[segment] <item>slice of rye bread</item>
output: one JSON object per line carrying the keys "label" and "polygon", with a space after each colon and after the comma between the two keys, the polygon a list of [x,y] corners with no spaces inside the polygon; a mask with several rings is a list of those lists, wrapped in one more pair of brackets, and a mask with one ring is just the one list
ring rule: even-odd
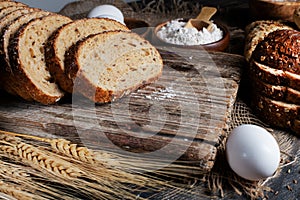
{"label": "slice of rye bread", "polygon": [[58,85],[54,82],[52,77],[49,72],[45,62],[44,47],[48,39],[53,32],[63,25],[72,21],[70,18],[56,14],[51,14],[38,19],[34,19],[25,25],[21,27],[11,39],[8,49],[11,69],[14,76],[14,81],[16,81],[19,89],[27,92],[34,100],[43,104],[52,104],[60,100],[65,94],[59,89]]}
{"label": "slice of rye bread", "polygon": [[81,41],[77,42],[76,48],[73,48],[66,58],[66,73],[74,81],[74,92],[83,94],[84,96],[97,103],[102,103],[111,102],[137,89],[158,79],[162,73],[163,65],[162,59],[158,51],[149,42],[133,32],[115,31],[109,31],[103,33],[92,35]]}
{"label": "slice of rye bread", "polygon": [[256,113],[259,117],[261,119],[268,124],[272,126],[286,129],[290,129],[299,135],[300,133],[299,125],[300,105],[295,104],[291,104],[280,101],[276,101],[259,94],[254,93],[252,96],[252,106]]}
{"label": "slice of rye bread", "polygon": [[296,90],[300,91],[300,75],[283,70],[270,67],[259,63],[255,61],[251,61],[250,63],[249,72],[249,76],[255,77],[265,82],[266,83],[273,85],[277,85],[286,86]]}
{"label": "slice of rye bread", "polygon": [[245,42],[244,54],[246,61],[250,62],[249,61],[251,58],[252,54],[256,47],[259,42],[263,41],[266,36],[270,33],[279,30],[292,30],[293,28],[282,23],[278,21],[263,20],[261,21],[257,21],[253,22],[246,27],[245,30],[246,37]]}
{"label": "slice of rye bread", "polygon": [[276,85],[272,85],[264,82],[255,77],[251,77],[250,80],[253,88],[252,89],[252,90],[269,98],[277,101],[281,101],[289,103],[298,104],[300,105],[300,91],[292,89],[292,88],[284,86]]}
{"label": "slice of rye bread", "polygon": [[65,74],[65,68],[64,64],[65,58],[65,54],[70,47],[80,40],[92,34],[100,33],[105,31],[112,30],[119,30],[130,31],[127,27],[120,23],[116,21],[108,19],[101,18],[93,18],[87,19],[76,20],[59,28],[51,37],[48,41],[48,43],[45,50],[46,54],[46,63],[49,68],[50,72],[55,79],[63,90],[67,92],[72,93],[73,83],[71,79]]}
{"label": "slice of rye bread", "polygon": [[47,11],[37,10],[38,11],[31,12],[27,14],[25,14],[19,17],[11,23],[4,27],[0,33],[0,62],[4,64],[0,67],[1,74],[0,75],[0,79],[1,79],[3,83],[3,87],[7,92],[11,94],[16,95],[21,92],[21,96],[26,100],[33,100],[30,96],[26,91],[20,90],[19,89],[19,92],[14,91],[18,88],[16,84],[13,80],[13,75],[10,66],[10,64],[8,52],[8,47],[10,38],[16,33],[19,28],[30,21],[30,20],[42,17],[51,14],[51,13]]}

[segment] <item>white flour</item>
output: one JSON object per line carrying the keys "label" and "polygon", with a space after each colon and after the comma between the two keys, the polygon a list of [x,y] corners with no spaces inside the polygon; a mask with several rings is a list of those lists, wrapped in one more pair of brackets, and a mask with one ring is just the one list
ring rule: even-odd
{"label": "white flour", "polygon": [[169,22],[157,32],[157,36],[168,43],[180,45],[200,45],[212,43],[218,41],[223,38],[223,33],[221,29],[219,28],[214,24],[213,25],[212,32],[209,32],[205,27],[204,29],[199,31],[195,28],[184,28],[186,22],[183,22],[182,19],[177,19]]}

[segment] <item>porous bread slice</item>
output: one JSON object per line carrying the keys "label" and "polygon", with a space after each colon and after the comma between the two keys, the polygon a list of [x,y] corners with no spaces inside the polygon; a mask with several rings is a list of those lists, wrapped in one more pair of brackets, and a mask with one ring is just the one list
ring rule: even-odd
{"label": "porous bread slice", "polygon": [[29,93],[34,100],[43,104],[52,104],[58,101],[64,94],[59,88],[57,84],[53,82],[53,80],[46,66],[44,52],[44,46],[51,34],[61,26],[72,21],[70,18],[56,14],[52,14],[36,19],[32,20],[28,23],[20,28],[10,41],[9,49],[10,63],[12,71],[14,75],[15,81],[17,81],[19,88]]}
{"label": "porous bread slice", "polygon": [[0,19],[4,18],[6,15],[16,10],[22,9],[26,7],[29,8],[26,6],[10,6],[8,7],[0,8]]}
{"label": "porous bread slice", "polygon": [[284,70],[278,69],[277,69],[264,65],[252,60],[250,63],[249,70],[249,76],[255,77],[267,83],[272,85],[276,85],[287,86],[293,89],[300,91],[300,75],[295,74]]}
{"label": "porous bread slice", "polygon": [[[0,33],[4,27],[8,24],[14,21],[18,17],[31,12],[38,10],[39,9],[27,7],[19,7],[19,9],[13,11],[6,15],[0,19]],[[14,91],[9,89],[10,88],[4,88],[7,86],[3,85],[2,86],[3,88],[10,93],[15,94],[15,92]],[[29,100],[30,100],[27,93],[24,93],[24,94],[23,98]],[[3,62],[2,67],[6,65]],[[4,83],[3,83],[1,84],[6,84]],[[2,59],[1,62],[3,61]]]}
{"label": "porous bread slice", "polygon": [[300,105],[300,91],[292,89],[292,88],[286,86],[274,85],[269,84],[262,81],[255,77],[251,77],[251,80],[250,78],[253,87],[252,90],[257,92],[257,93],[265,96],[269,98],[277,101],[281,101],[289,103],[298,104]]}
{"label": "porous bread slice", "polygon": [[25,4],[20,2],[10,1],[0,1],[0,9],[3,8],[9,7],[12,6],[16,7],[21,6],[29,6]]}
{"label": "porous bread slice", "polygon": [[66,72],[74,82],[74,92],[78,92],[95,102],[100,103],[110,102],[123,96],[144,85],[152,82],[159,78],[162,73],[163,63],[159,52],[146,40],[134,33],[121,31],[111,31],[89,36],[76,44],[76,49],[73,50],[66,59]]}
{"label": "porous bread slice", "polygon": [[93,18],[87,19],[76,20],[70,23],[65,25],[57,30],[52,36],[49,40],[46,46],[46,61],[49,68],[50,72],[58,83],[62,89],[70,93],[72,92],[73,83],[72,82],[65,73],[65,68],[64,63],[65,59],[65,55],[68,49],[78,41],[92,34],[100,33],[105,31],[112,30],[119,30],[130,31],[127,27],[120,23],[116,21],[108,19],[100,18]]}
{"label": "porous bread slice", "polygon": [[32,99],[29,94],[25,91],[19,90],[19,92],[14,91],[18,88],[13,80],[13,75],[11,72],[8,51],[8,47],[10,38],[16,33],[19,28],[30,21],[30,20],[42,17],[50,14],[50,12],[39,10],[37,11],[31,12],[23,15],[19,17],[11,23],[4,27],[0,33],[0,59],[3,64],[0,69],[1,71],[0,77],[3,82],[3,88],[8,92],[15,95],[19,93],[21,93],[21,95],[24,99],[28,100],[32,100]]}
{"label": "porous bread slice", "polygon": [[286,129],[290,129],[294,131],[295,133],[300,134],[299,124],[300,106],[300,105],[295,104],[291,104],[280,101],[276,101],[259,94],[254,93],[252,96],[252,105],[258,116],[265,122],[275,127],[278,127]]}
{"label": "porous bread slice", "polygon": [[266,36],[271,33],[278,30],[292,30],[293,28],[282,23],[277,21],[263,20],[261,21],[257,21],[253,22],[247,26],[245,30],[246,34],[245,45],[244,51],[244,55],[247,61],[250,61],[252,54],[259,42],[263,41]]}

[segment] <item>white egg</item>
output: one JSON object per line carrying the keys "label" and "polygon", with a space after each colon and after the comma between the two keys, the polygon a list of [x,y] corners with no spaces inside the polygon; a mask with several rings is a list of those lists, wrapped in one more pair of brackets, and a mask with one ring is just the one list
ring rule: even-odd
{"label": "white egg", "polygon": [[88,18],[109,18],[117,21],[123,24],[124,24],[124,17],[121,11],[116,7],[112,5],[101,5],[92,9],[88,14]]}
{"label": "white egg", "polygon": [[228,162],[232,170],[237,174],[245,179],[255,181],[259,180],[264,179],[271,176],[275,173],[279,166],[280,160],[280,149],[278,144],[274,137],[266,130],[264,128],[254,125],[242,125],[235,128],[230,134],[226,143],[226,154]]}

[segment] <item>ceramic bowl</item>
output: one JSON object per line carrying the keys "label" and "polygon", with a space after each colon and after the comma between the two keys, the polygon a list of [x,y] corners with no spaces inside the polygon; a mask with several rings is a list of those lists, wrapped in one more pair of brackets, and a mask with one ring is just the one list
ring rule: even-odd
{"label": "ceramic bowl", "polygon": [[276,0],[249,0],[249,4],[250,12],[253,18],[258,19],[267,19],[282,20],[293,21],[293,14],[296,8],[300,7],[300,1]]}
{"label": "ceramic bowl", "polygon": [[137,19],[133,18],[125,18],[124,21],[126,25],[129,29],[145,38],[149,35],[150,31],[150,28],[148,23],[142,20]]}
{"label": "ceramic bowl", "polygon": [[[161,45],[172,46],[182,48],[197,49],[201,50],[214,51],[225,51],[227,48],[229,44],[230,40],[230,35],[228,29],[223,25],[219,23],[215,22],[214,22],[223,32],[223,38],[220,40],[212,43],[200,45],[180,45],[168,43],[160,38],[161,37],[157,36],[157,32],[169,22],[170,21],[168,21],[160,24],[155,27],[152,34],[152,42],[157,45]],[[189,21],[186,19],[182,21]]]}

